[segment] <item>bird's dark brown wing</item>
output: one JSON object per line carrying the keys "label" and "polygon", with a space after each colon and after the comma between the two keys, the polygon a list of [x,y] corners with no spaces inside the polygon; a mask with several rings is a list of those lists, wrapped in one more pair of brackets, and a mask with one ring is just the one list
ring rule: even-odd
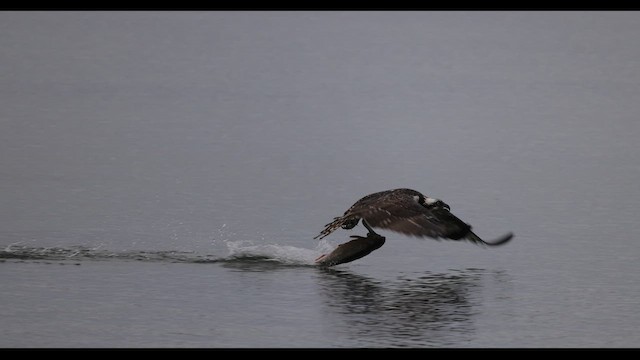
{"label": "bird's dark brown wing", "polygon": [[405,194],[389,193],[372,203],[356,208],[352,212],[365,220],[370,226],[389,230],[412,236],[438,238],[459,239],[469,232],[470,226],[462,221],[446,209],[440,207],[428,208],[421,205],[410,195]]}

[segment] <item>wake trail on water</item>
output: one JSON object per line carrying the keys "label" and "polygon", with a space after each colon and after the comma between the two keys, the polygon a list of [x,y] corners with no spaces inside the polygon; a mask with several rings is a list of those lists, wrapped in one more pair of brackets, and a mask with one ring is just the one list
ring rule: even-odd
{"label": "wake trail on water", "polygon": [[226,246],[226,255],[206,254],[193,251],[164,250],[160,251],[130,250],[116,251],[101,249],[101,246],[93,247],[80,246],[52,247],[40,247],[24,245],[20,243],[13,243],[0,250],[0,262],[13,261],[35,261],[47,263],[57,262],[64,263],[88,261],[131,261],[181,263],[244,263],[248,264],[257,263],[266,263],[287,266],[315,266],[314,260],[322,254],[332,250],[334,246],[323,240],[319,241],[315,249],[310,249],[278,244],[256,244],[252,241],[244,240],[232,241],[223,239],[222,243]]}
{"label": "wake trail on water", "polygon": [[315,259],[325,253],[332,251],[335,246],[324,240],[320,240],[314,250],[310,249],[284,245],[274,244],[253,244],[249,242],[239,241],[229,241],[226,243],[229,253],[225,258],[226,261],[261,260],[287,265],[315,266]]}

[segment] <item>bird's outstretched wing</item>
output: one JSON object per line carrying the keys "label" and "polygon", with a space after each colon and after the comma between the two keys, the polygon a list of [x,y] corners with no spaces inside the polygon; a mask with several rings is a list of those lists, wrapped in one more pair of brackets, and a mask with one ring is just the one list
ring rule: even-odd
{"label": "bird's outstretched wing", "polygon": [[380,201],[363,212],[360,216],[371,226],[386,229],[412,236],[421,237],[428,237],[436,239],[465,240],[481,246],[497,246],[505,244],[511,240],[513,233],[508,233],[492,241],[485,241],[471,231],[471,226],[461,220],[444,207],[427,208],[417,203],[412,197],[389,199],[393,201]]}
{"label": "bird's outstretched wing", "polygon": [[405,194],[389,193],[371,204],[353,209],[353,213],[366,221],[370,226],[390,230],[411,236],[437,238],[459,239],[469,232],[471,227],[452,214],[447,208],[435,206],[430,208],[419,204],[413,196]]}

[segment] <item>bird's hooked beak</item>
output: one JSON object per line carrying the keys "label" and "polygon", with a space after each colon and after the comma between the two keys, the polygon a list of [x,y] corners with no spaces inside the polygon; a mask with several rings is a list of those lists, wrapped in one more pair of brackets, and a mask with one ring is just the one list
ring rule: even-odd
{"label": "bird's hooked beak", "polygon": [[428,207],[433,208],[443,208],[447,210],[447,211],[451,211],[449,205],[445,203],[441,200],[435,198],[425,197],[425,203]]}

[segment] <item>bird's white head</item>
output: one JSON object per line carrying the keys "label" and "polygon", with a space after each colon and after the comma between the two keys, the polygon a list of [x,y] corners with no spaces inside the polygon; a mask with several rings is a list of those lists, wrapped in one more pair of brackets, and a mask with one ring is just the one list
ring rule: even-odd
{"label": "bird's white head", "polygon": [[441,200],[434,198],[429,197],[425,197],[424,202],[427,206],[430,206],[436,203]]}

